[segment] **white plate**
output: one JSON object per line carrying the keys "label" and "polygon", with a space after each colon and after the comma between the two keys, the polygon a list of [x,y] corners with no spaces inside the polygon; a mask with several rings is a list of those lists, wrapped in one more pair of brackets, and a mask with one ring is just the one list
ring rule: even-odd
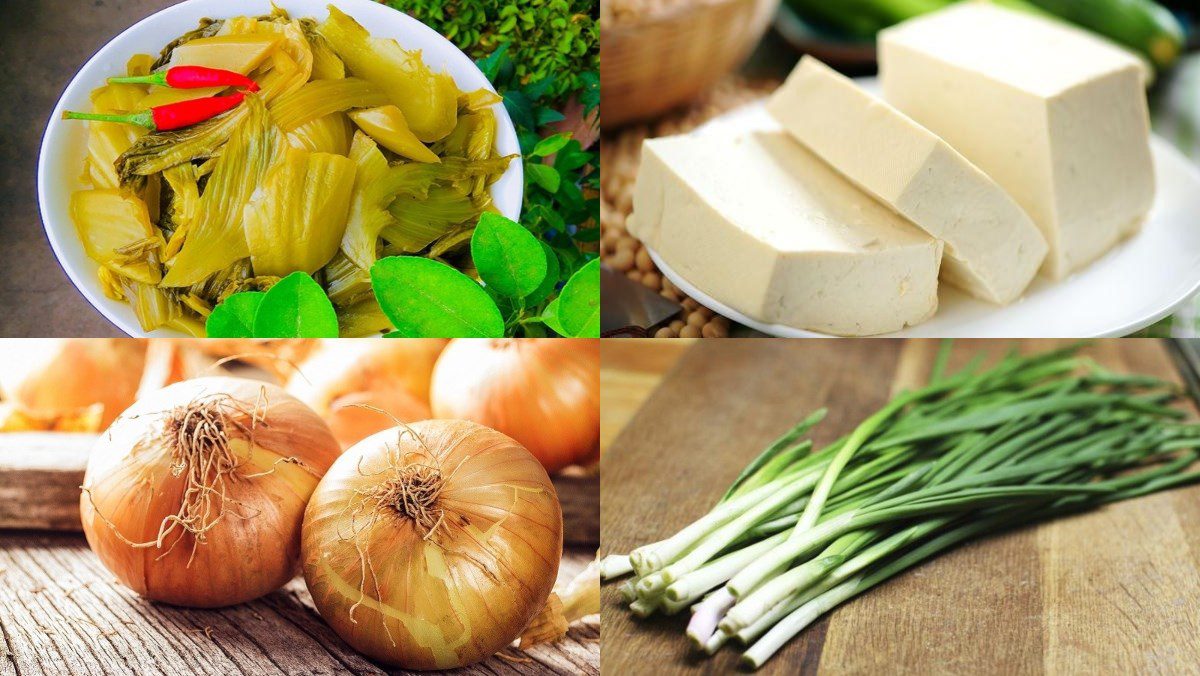
{"label": "white plate", "polygon": [[[86,152],[87,124],[60,120],[63,110],[89,110],[89,91],[102,85],[106,77],[125,74],[125,63],[136,53],[156,54],[173,38],[195,28],[202,17],[225,18],[244,15],[257,16],[271,13],[271,0],[188,0],[145,18],[106,44],[81,68],[65,90],[52,113],[41,146],[38,171],[38,196],[43,224],[60,265],[87,300],[110,321],[129,335],[175,337],[183,333],[161,329],[148,334],[142,330],[130,306],[103,295],[97,276],[98,265],[86,256],[69,213],[70,193],[89,187],[82,182]],[[396,39],[403,48],[421,50],[423,60],[435,70],[448,72],[462,91],[493,88],[469,57],[432,29],[405,14],[371,0],[334,0],[333,4],[363,25],[373,36]],[[492,199],[502,214],[515,220],[519,218],[523,195],[523,167],[521,161],[512,161],[503,177],[492,186]],[[520,153],[517,136],[503,104],[492,106],[497,122],[497,151],[504,155]],[[297,18],[308,17],[324,20],[330,0],[277,0],[274,4]]]}
{"label": "white plate", "polygon": [[[1003,308],[975,299],[948,285],[939,284],[939,308],[931,320],[889,335],[907,337],[1103,337],[1128,335],[1167,316],[1200,290],[1200,170],[1164,140],[1154,136],[1151,141],[1157,184],[1156,199],[1141,231],[1084,269],[1056,284],[1039,275],[1021,299]],[[718,302],[680,276],[652,250],[648,252],[662,273],[684,292],[706,306],[742,324],[771,335],[785,337],[821,337],[825,334],[757,321]],[[759,101],[730,112],[708,123],[692,133],[701,134],[780,129]],[[868,90],[876,87],[873,78],[860,81]]]}

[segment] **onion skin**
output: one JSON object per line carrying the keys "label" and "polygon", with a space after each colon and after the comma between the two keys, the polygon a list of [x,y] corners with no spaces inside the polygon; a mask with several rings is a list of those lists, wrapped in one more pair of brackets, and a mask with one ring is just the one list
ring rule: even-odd
{"label": "onion skin", "polygon": [[[416,423],[410,427],[437,460],[430,461],[413,435],[396,428],[377,433],[349,449],[326,474],[306,509],[302,549],[303,571],[316,608],[329,625],[352,647],[373,659],[403,668],[421,670],[455,668],[483,660],[511,644],[544,605],[555,581],[562,550],[562,515],[557,496],[545,470],[522,446],[503,434],[467,421],[434,420]],[[402,453],[412,461],[439,465],[450,475],[436,501],[443,519],[426,541],[426,530],[391,505],[382,506],[357,492],[380,487]],[[364,583],[358,542],[369,555],[370,568]],[[360,598],[360,588],[366,595],[351,616],[351,609]]]}
{"label": "onion skin", "polygon": [[[251,600],[279,588],[293,577],[299,556],[300,532],[305,505],[320,478],[340,453],[340,447],[318,415],[274,385],[239,378],[217,377],[189,380],[169,386],[137,402],[100,437],[89,458],[81,500],[82,525],[90,547],[122,583],[148,599],[189,607],[220,607]],[[193,535],[179,530],[168,536],[163,547],[136,548],[121,538],[138,543],[154,542],[164,519],[179,512],[187,475],[173,476],[170,446],[159,439],[172,411],[217,393],[229,395],[251,412],[258,410],[252,459],[235,469],[236,480],[227,481],[229,497],[247,506],[231,506],[199,544]],[[240,430],[229,435],[239,456],[246,457],[248,447]],[[236,415],[239,422],[249,426],[249,416]],[[279,462],[280,458],[294,458],[297,462]],[[178,543],[164,555],[178,536]]]}
{"label": "onion skin", "polygon": [[443,353],[434,371],[431,398],[434,417],[472,420],[513,437],[538,458],[549,472],[553,473],[571,464],[582,462],[594,456],[599,444],[599,374],[600,360],[598,339],[460,339],[452,341]]}
{"label": "onion skin", "polygon": [[[397,420],[408,423],[431,418],[429,400],[430,382],[435,363],[448,341],[441,339],[413,339],[391,340],[367,339],[340,339],[324,342],[302,362],[287,384],[288,392],[317,411],[327,422],[345,449],[379,431],[393,427]],[[361,404],[383,409],[387,414],[364,409]]]}
{"label": "onion skin", "polygon": [[0,345],[0,386],[5,398],[24,413],[35,418],[55,418],[79,413],[96,403],[104,404],[100,424],[106,426],[135,401],[145,362],[146,342],[126,339],[4,339]]}

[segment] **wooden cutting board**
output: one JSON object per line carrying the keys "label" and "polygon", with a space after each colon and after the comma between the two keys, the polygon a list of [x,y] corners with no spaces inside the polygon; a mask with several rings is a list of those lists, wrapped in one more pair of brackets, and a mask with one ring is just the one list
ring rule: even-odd
{"label": "wooden cutting board", "polygon": [[[961,546],[839,607],[786,646],[760,673],[897,674],[989,673],[1036,674],[1195,672],[1200,664],[1200,487],[1194,486],[1110,506],[1098,511],[996,535]],[[602,461],[602,554],[618,552],[670,535],[708,510],[746,463],[770,441],[815,408],[829,406],[829,416],[813,433],[818,443],[830,442],[882,405],[896,389],[924,382],[938,345],[934,342],[875,340],[705,341],[689,350],[608,449]],[[685,615],[638,620],[625,609],[614,583],[603,588],[604,672],[618,674],[727,673],[735,669],[738,652],[728,649],[705,661],[692,652],[684,636]],[[1109,368],[1178,379],[1164,342],[1126,339],[1095,343],[1087,352]],[[980,350],[997,355],[1015,344],[1009,341],[958,341],[951,365],[961,365]],[[1056,346],[1055,341],[1027,341],[1018,345],[1024,352]]]}

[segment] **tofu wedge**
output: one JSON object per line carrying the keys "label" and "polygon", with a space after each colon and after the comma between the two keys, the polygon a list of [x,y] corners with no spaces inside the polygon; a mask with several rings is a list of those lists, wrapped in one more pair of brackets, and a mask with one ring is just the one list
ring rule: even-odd
{"label": "tofu wedge", "polygon": [[646,140],[634,195],[634,216],[628,225],[630,232],[644,241],[677,273],[720,302],[756,320],[837,335],[869,335],[895,331],[929,318],[937,308],[937,278],[943,245],[859,189],[783,131],[738,135],[706,134]]}
{"label": "tofu wedge", "polygon": [[1000,186],[938,136],[814,58],[805,56],[768,102],[767,109],[785,130],[858,186],[932,236],[945,242],[941,278],[977,297],[998,304],[1006,304],[1018,298],[1036,274],[1045,257],[1048,245],[1033,221]]}
{"label": "tofu wedge", "polygon": [[1041,230],[1051,248],[1042,269],[1049,276],[1058,280],[1099,258],[1123,238],[1137,231],[1151,206],[1155,191],[1142,63],[1128,52],[1065,23],[987,4],[965,2],[905,22],[879,33],[880,74],[885,100],[940,137],[1006,189]]}

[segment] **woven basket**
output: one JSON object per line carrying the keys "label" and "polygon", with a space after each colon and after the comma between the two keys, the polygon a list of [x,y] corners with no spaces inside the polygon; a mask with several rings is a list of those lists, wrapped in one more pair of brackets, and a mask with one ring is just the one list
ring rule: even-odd
{"label": "woven basket", "polygon": [[696,98],[728,73],[740,66],[761,38],[778,6],[780,0],[700,0],[638,22],[607,27],[601,30],[601,52],[602,128],[611,129],[626,123],[652,118]]}

